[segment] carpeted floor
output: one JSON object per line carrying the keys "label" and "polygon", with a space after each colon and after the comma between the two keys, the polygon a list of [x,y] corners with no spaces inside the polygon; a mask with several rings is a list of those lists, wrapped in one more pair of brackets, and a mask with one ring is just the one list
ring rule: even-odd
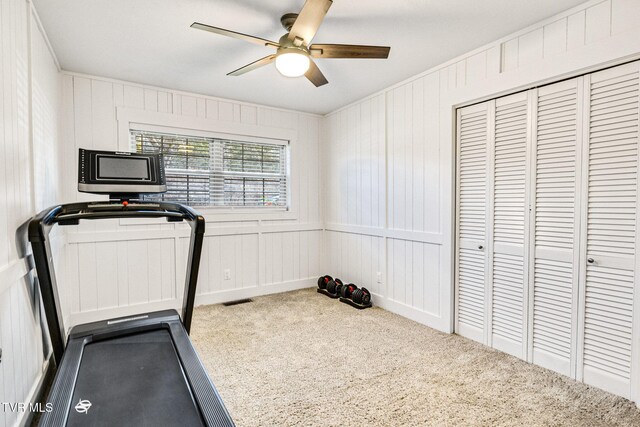
{"label": "carpeted floor", "polygon": [[316,293],[313,288],[256,298],[252,303],[226,307],[221,305],[198,307],[195,312],[192,339],[216,386],[238,426],[419,426],[440,425],[613,426],[640,426],[640,411],[629,401],[577,382],[455,335],[447,335],[378,308],[360,311]]}

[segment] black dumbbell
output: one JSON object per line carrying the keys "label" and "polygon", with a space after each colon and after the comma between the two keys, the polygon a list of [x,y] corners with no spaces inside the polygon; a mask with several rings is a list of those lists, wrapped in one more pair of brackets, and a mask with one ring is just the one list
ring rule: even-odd
{"label": "black dumbbell", "polygon": [[326,284],[326,291],[333,295],[339,295],[340,292],[343,285],[342,281],[338,278],[331,280]]}
{"label": "black dumbbell", "polygon": [[368,305],[371,301],[371,295],[369,291],[365,288],[364,287],[362,288],[356,289],[352,292],[351,297],[352,301],[358,304],[364,305]]}
{"label": "black dumbbell", "polygon": [[341,292],[341,290],[344,285],[342,281],[340,279],[336,278],[334,281],[336,282],[336,290],[335,294],[339,296]]}
{"label": "black dumbbell", "polygon": [[351,298],[352,293],[356,290],[358,289],[357,286],[352,283],[345,285],[343,285],[340,291],[340,296],[344,298]]}
{"label": "black dumbbell", "polygon": [[333,280],[331,276],[326,275],[324,276],[319,277],[317,284],[319,289],[326,289],[329,282]]}

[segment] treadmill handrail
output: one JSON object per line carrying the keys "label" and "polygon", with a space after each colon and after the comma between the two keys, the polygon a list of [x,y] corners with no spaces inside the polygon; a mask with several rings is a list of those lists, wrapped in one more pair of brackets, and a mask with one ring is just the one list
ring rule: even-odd
{"label": "treadmill handrail", "polygon": [[66,333],[63,319],[49,238],[50,231],[55,224],[66,225],[78,224],[80,220],[88,220],[122,218],[165,218],[169,221],[187,221],[191,228],[190,244],[181,317],[185,329],[189,334],[195,300],[198,273],[205,228],[205,218],[191,208],[178,203],[160,202],[132,202],[127,205],[117,202],[82,202],[57,205],[44,210],[30,220],[28,228],[28,236],[32,246],[36,269],[56,365],[60,363],[66,344]]}

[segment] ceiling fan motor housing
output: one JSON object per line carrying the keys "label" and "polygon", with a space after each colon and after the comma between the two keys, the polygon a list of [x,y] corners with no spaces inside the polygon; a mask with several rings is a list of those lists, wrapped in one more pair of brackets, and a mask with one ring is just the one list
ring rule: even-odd
{"label": "ceiling fan motor housing", "polygon": [[281,25],[285,28],[287,32],[290,32],[292,27],[296,20],[299,14],[295,13],[288,13],[283,15],[280,19]]}
{"label": "ceiling fan motor housing", "polygon": [[309,50],[304,44],[296,45],[294,39],[293,41],[288,38],[289,34],[287,33],[282,36],[279,40],[280,47],[278,49],[278,54],[284,51],[293,52],[293,50],[297,51],[297,52],[302,54],[309,55]]}

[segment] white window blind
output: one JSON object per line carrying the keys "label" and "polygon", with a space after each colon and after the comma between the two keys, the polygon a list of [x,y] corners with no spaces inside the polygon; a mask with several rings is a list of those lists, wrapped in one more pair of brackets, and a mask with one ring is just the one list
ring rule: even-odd
{"label": "white window blind", "polygon": [[194,206],[233,207],[241,206],[256,207],[287,207],[287,170],[287,146],[281,144],[243,141],[171,134],[136,130],[130,130],[131,143],[134,150],[139,153],[160,153],[164,155],[165,172],[168,191],[163,194],[149,196],[145,198],[183,203]]}

